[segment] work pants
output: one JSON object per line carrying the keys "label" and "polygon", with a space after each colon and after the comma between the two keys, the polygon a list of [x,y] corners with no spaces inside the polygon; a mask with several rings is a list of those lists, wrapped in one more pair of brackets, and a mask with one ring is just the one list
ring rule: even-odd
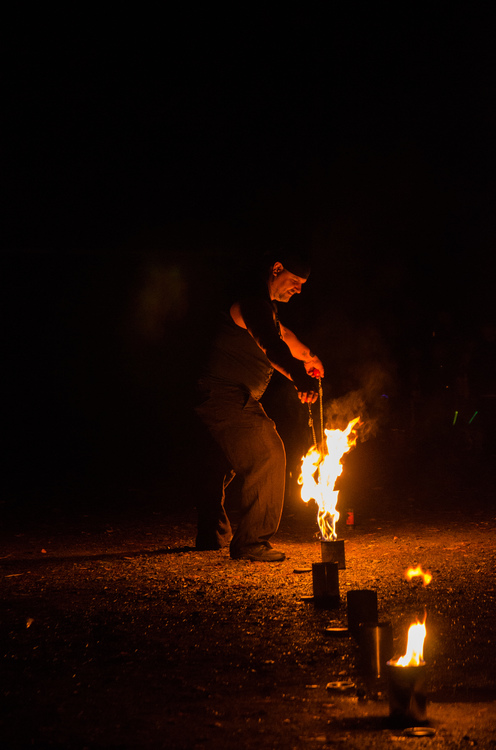
{"label": "work pants", "polygon": [[[273,422],[256,399],[238,389],[224,389],[217,388],[202,390],[200,403],[196,411],[224,458],[223,465],[213,458],[207,470],[203,496],[198,499],[198,528],[197,547],[226,546],[232,537],[230,549],[231,555],[235,556],[251,545],[267,543],[279,527],[284,500],[286,457],[284,445]],[[237,506],[239,511],[239,522],[233,536],[230,522],[224,507],[226,488],[236,474],[239,485],[239,494]]]}

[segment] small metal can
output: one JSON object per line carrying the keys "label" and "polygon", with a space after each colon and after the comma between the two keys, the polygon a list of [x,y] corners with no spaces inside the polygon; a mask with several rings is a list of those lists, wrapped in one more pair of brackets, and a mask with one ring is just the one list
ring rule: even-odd
{"label": "small metal can", "polygon": [[355,524],[354,511],[353,509],[349,509],[345,512],[347,513],[346,521],[346,525],[350,527],[354,528]]}

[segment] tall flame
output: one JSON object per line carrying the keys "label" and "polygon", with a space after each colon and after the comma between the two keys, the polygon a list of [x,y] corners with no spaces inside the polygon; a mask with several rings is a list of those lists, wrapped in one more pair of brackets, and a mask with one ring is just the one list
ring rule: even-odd
{"label": "tall flame", "polygon": [[[424,642],[426,635],[426,627],[425,625],[427,614],[425,611],[423,623],[420,623],[417,619],[416,623],[411,625],[408,632],[407,647],[405,655],[395,660],[391,660],[389,664],[402,667],[419,666],[424,664],[423,653]],[[413,577],[422,577],[424,587],[428,585],[432,579],[431,571],[424,571],[419,564],[416,568],[411,567],[405,572],[405,576],[410,582]]]}
{"label": "tall flame", "polygon": [[325,430],[325,440],[321,451],[314,445],[302,459],[301,473],[298,482],[301,486],[301,496],[304,502],[314,499],[318,506],[318,522],[321,533],[325,540],[333,540],[337,538],[335,528],[336,523],[339,518],[339,513],[336,508],[339,492],[334,489],[337,478],[341,475],[343,468],[341,460],[356,444],[357,434],[353,430],[361,418],[357,417],[349,423],[345,429]]}
{"label": "tall flame", "polygon": [[408,633],[407,643],[407,647],[405,655],[389,662],[395,666],[405,667],[412,666],[419,666],[424,664],[423,653],[423,647],[426,634],[425,617],[422,623],[418,621],[410,626]]}

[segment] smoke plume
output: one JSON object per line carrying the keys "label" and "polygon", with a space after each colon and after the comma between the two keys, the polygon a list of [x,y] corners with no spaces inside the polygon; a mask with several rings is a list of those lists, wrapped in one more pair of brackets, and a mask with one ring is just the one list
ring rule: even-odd
{"label": "smoke plume", "polygon": [[343,430],[351,420],[359,416],[360,422],[356,429],[360,441],[363,442],[369,438],[375,436],[386,423],[389,415],[389,400],[394,381],[391,372],[380,363],[368,363],[360,374],[361,386],[340,397],[327,402],[324,407],[325,420],[327,429],[338,429]]}

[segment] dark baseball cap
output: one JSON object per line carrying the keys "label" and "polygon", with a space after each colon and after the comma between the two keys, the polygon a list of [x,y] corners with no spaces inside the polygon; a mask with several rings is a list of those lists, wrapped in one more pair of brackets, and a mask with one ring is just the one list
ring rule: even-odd
{"label": "dark baseball cap", "polygon": [[284,267],[287,270],[293,274],[301,278],[308,279],[311,269],[311,263],[309,255],[304,251],[299,251],[284,249],[275,258],[274,262],[278,260]]}

